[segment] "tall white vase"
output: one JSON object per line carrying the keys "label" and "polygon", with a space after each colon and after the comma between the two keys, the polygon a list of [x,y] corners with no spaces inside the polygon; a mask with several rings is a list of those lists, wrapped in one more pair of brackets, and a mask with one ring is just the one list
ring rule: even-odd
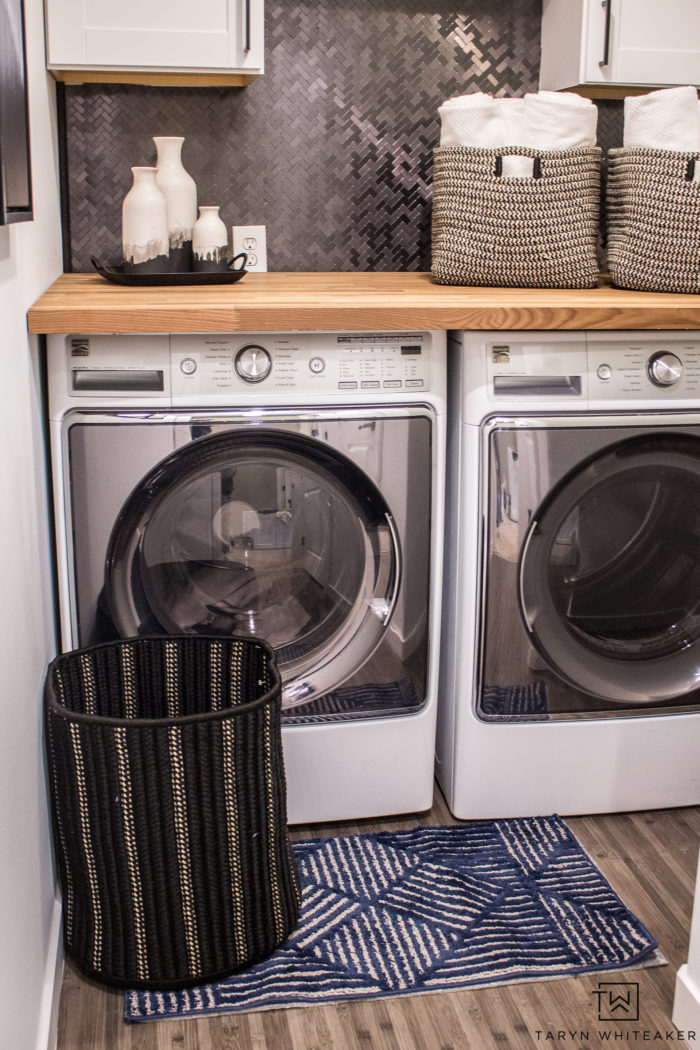
{"label": "tall white vase", "polygon": [[197,271],[225,271],[227,267],[228,235],[226,226],[219,216],[219,206],[199,206],[199,216],[193,228],[193,269]]}
{"label": "tall white vase", "polygon": [[191,268],[192,230],[197,217],[197,188],[194,180],[182,164],[181,154],[184,138],[175,136],[154,137],[157,153],[157,165],[156,182],[167,202],[169,242],[171,269],[179,271],[187,271]]}
{"label": "tall white vase", "polygon": [[122,240],[124,261],[128,266],[137,267],[141,271],[158,272],[168,268],[169,244],[166,200],[155,182],[156,169],[152,167],[132,167],[133,185],[125,197],[122,206]]}

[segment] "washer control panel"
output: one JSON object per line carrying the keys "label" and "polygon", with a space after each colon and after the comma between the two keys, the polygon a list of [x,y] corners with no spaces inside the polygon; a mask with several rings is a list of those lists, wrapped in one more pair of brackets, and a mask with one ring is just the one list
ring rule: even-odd
{"label": "washer control panel", "polygon": [[588,338],[589,400],[636,399],[669,400],[690,399],[700,397],[700,332],[696,340],[694,332],[680,339],[644,334],[644,338],[636,339],[628,332],[627,342]]}
{"label": "washer control panel", "polygon": [[323,396],[356,392],[375,393],[384,399],[397,394],[414,394],[431,389],[431,332],[347,333],[253,334],[184,334],[171,336],[171,377],[173,397],[182,398],[251,393],[293,393]]}

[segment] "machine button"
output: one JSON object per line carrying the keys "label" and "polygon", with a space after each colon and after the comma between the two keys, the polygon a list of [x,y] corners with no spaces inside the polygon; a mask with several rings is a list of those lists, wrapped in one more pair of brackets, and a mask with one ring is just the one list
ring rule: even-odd
{"label": "machine button", "polygon": [[648,373],[652,382],[659,387],[669,387],[679,381],[682,375],[683,367],[681,360],[673,353],[666,351],[661,351],[650,358],[648,364]]}
{"label": "machine button", "polygon": [[325,368],[325,362],[323,358],[316,356],[309,359],[309,368],[313,374],[314,373],[319,374],[323,372]]}
{"label": "machine button", "polygon": [[599,379],[603,381],[609,381],[612,377],[613,371],[611,366],[604,363],[597,366],[596,373]]}
{"label": "machine button", "polygon": [[342,381],[338,383],[338,389],[357,389],[358,385],[357,381]]}
{"label": "machine button", "polygon": [[262,381],[269,375],[272,367],[272,359],[268,351],[256,344],[249,344],[240,349],[235,357],[235,366],[237,374],[246,382],[255,383]]}
{"label": "machine button", "polygon": [[425,385],[423,379],[406,379],[405,384],[406,388],[421,388]]}
{"label": "machine button", "polygon": [[369,380],[367,381],[361,381],[361,389],[380,389],[380,382],[377,380]]}
{"label": "machine button", "polygon": [[192,358],[183,358],[180,364],[180,368],[183,373],[184,374],[189,376],[195,373],[197,369],[197,362]]}
{"label": "machine button", "polygon": [[384,388],[399,388],[403,385],[401,380],[386,380],[382,383]]}

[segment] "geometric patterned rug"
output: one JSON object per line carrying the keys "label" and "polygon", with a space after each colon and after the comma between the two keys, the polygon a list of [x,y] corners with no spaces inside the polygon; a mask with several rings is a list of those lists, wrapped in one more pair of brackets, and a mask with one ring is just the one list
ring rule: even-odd
{"label": "geometric patterned rug", "polygon": [[340,687],[312,701],[282,711],[283,724],[307,724],[321,722],[350,720],[355,721],[359,718],[377,717],[382,714],[390,715],[402,714],[420,707],[422,703],[410,681],[406,679],[384,683],[377,683]]}
{"label": "geometric patterned rug", "polygon": [[499,721],[543,721],[549,719],[546,682],[539,680],[523,686],[484,686],[482,691],[480,713],[484,718]]}
{"label": "geometric patterned rug", "polygon": [[271,957],[222,981],[183,991],[161,992],[135,990],[125,994],[125,1019],[132,1022],[274,1008],[442,991],[479,985],[558,977],[632,966],[653,953],[658,944],[643,925],[630,913],[559,816],[472,822],[446,827],[424,827],[367,835],[308,839],[294,843],[304,890],[300,925]]}

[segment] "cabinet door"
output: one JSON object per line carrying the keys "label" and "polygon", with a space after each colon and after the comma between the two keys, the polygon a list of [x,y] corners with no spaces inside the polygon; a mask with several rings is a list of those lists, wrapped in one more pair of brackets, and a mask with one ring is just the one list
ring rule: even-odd
{"label": "cabinet door", "polygon": [[211,0],[198,4],[188,0],[122,0],[116,5],[113,0],[47,0],[47,19],[49,66],[55,68],[82,66],[92,68],[162,70],[260,70],[262,66],[262,0]]}
{"label": "cabinet door", "polygon": [[700,4],[695,0],[665,0],[662,5],[655,0],[607,0],[611,5],[611,27],[613,50],[613,77],[615,82],[630,84],[700,84]]}
{"label": "cabinet door", "polygon": [[540,88],[558,89],[584,85],[647,85],[652,87],[677,84],[700,84],[700,0],[667,0],[661,5],[655,0],[543,0],[540,81]]}

